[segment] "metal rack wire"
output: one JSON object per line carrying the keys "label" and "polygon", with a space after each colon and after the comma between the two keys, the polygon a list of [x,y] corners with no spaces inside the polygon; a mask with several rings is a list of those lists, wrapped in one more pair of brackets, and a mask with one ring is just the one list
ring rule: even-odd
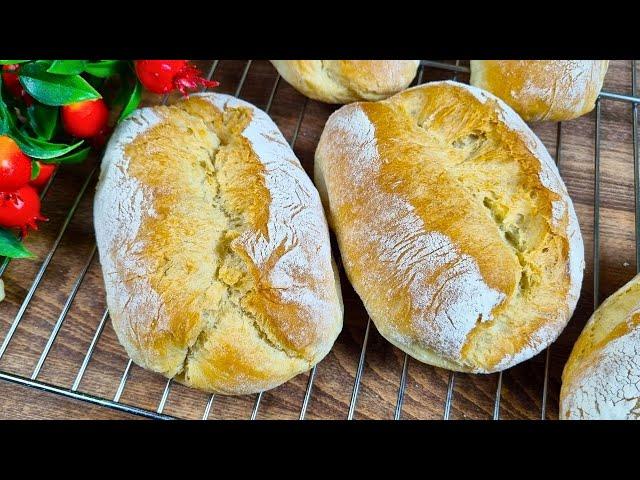
{"label": "metal rack wire", "polygon": [[[89,394],[79,390],[80,385],[108,319],[108,311],[104,310],[71,387],[66,389],[37,379],[56,340],[78,291],[96,254],[96,247],[94,243],[52,329],[31,375],[27,377],[0,370],[0,379],[36,389],[153,419],[171,419],[176,417],[163,413],[173,382],[167,381],[156,409],[151,410],[127,404],[120,401],[123,392],[128,381],[132,363],[130,359],[122,374],[114,396],[109,399]],[[600,275],[600,182],[601,101],[628,102],[632,107],[632,126],[636,244],[635,249],[636,266],[640,269],[640,148],[638,134],[638,106],[640,102],[637,82],[636,61],[632,61],[632,95],[602,91],[596,103],[594,141],[594,213],[593,274],[594,310],[599,305]],[[95,166],[87,176],[64,220],[50,250],[45,257],[15,316],[0,346],[0,360],[4,356],[23,317],[78,207],[97,171]],[[346,419],[353,419],[357,405],[370,335],[371,323],[370,318],[366,324]],[[455,81],[459,73],[469,73],[469,69],[456,60],[455,64],[436,61],[422,60],[416,82],[422,84],[425,68],[433,68],[450,73]],[[396,420],[401,418],[409,368],[409,357],[405,354],[400,377],[394,414]],[[549,372],[551,359],[549,346],[545,354],[540,419],[546,419]],[[310,371],[298,418],[304,420],[312,396],[317,366]],[[455,372],[450,372],[443,404],[443,419],[449,419],[456,376]],[[493,419],[499,419],[503,377],[501,372],[497,379],[493,413]],[[300,111],[290,143],[293,149],[297,140],[309,100],[305,98],[304,103]],[[240,98],[252,61],[245,62],[234,96]],[[562,139],[562,124],[558,122],[555,157],[557,165],[561,169]],[[265,111],[270,112],[280,81],[279,74],[271,89]],[[259,413],[263,392],[256,395],[250,418],[255,419]],[[202,419],[208,419],[215,397],[211,394],[203,409]],[[208,79],[212,78],[219,64],[216,59],[208,72]],[[9,264],[10,259],[5,259],[0,266],[0,278]],[[46,195],[51,180],[41,195]],[[168,100],[165,95],[163,105]]]}

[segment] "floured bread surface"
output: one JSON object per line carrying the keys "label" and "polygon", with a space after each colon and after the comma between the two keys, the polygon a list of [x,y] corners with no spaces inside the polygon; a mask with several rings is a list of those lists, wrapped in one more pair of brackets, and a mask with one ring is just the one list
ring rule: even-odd
{"label": "floured bread surface", "polygon": [[486,373],[502,370],[533,356],[555,340],[570,318],[579,296],[584,265],[582,239],[573,206],[556,167],[542,143],[509,107],[492,95],[455,82],[434,82],[410,89],[381,102],[358,103],[342,107],[329,118],[316,152],[316,180],[332,227],[336,233],[345,270],[379,331],[392,343],[423,362],[455,370]]}
{"label": "floured bread surface", "polygon": [[640,276],[637,276],[610,297],[594,312],[574,346],[563,372],[560,399],[560,419],[629,419],[640,420]]}
{"label": "floured bread surface", "polygon": [[495,94],[509,105],[527,121],[558,121],[569,120],[585,114],[592,110],[602,87],[608,66],[608,61],[600,60],[471,60],[471,84]]}
{"label": "floured bread surface", "polygon": [[272,64],[286,81],[307,97],[327,103],[342,104],[360,100],[380,100],[388,97],[406,88],[411,82],[415,76],[420,62],[416,60],[272,60]]}
{"label": "floured bread surface", "polygon": [[95,200],[95,228],[113,326],[121,342],[135,363],[196,388],[222,394],[245,394],[272,388],[313,366],[327,354],[342,327],[342,304],[338,279],[331,256],[328,228],[317,191],[276,126],[264,112],[245,102],[224,94],[196,94],[172,106],[139,109],[116,130],[106,150]]}

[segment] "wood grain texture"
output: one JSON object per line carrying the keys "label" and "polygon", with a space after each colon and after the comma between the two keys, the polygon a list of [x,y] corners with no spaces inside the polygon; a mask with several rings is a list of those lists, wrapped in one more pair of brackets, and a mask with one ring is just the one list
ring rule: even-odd
{"label": "wood grain texture", "polygon": [[49,393],[36,390],[24,386],[7,383],[2,383],[0,399],[0,420],[44,419],[55,420],[79,420],[83,419],[108,420],[135,420],[143,418],[139,416],[118,411]]}
{"label": "wood grain texture", "polygon": [[[567,328],[549,352],[549,378],[546,418],[557,419],[561,370],[573,344],[594,307],[594,258],[600,266],[599,302],[635,276],[635,220],[631,104],[605,100],[601,102],[600,201],[600,252],[594,257],[594,153],[595,113],[563,123],[559,167],[575,205],[585,242],[586,268],[580,302]],[[0,371],[30,377],[70,293],[93,248],[92,204],[95,178],[91,182],[18,325],[6,351],[0,360]],[[306,415],[307,419],[343,419],[347,416],[367,321],[367,314],[340,267],[345,307],[344,329],[330,354],[318,366]],[[51,220],[29,236],[27,243],[37,256],[35,261],[12,261],[3,276],[7,297],[0,305],[0,340],[5,338],[85,179],[98,160],[94,158],[77,167],[62,167],[44,201],[44,212]],[[104,311],[105,301],[99,262],[96,255],[92,260],[37,379],[68,389],[72,385]],[[354,419],[393,418],[405,355],[383,339],[372,324]],[[313,154],[324,124],[336,107],[308,100],[283,81],[279,81],[269,114],[290,141],[303,114],[294,149],[308,174],[313,172]],[[126,414],[0,381],[0,418],[132,418]],[[504,372],[502,379],[500,419],[541,419],[546,351],[531,360]],[[443,417],[450,372],[426,365],[409,358],[402,419],[438,419]],[[128,360],[107,321],[78,390],[109,399],[114,396]],[[457,374],[453,383],[450,419],[485,419],[493,417],[498,375]],[[298,418],[308,381],[308,372],[263,395],[257,414],[257,419]],[[130,370],[120,402],[156,411],[167,380],[134,365]],[[278,75],[267,61],[253,61],[239,96],[265,109]],[[182,418],[201,418],[210,396],[177,384],[172,384],[163,413]],[[240,397],[215,396],[209,414],[210,419],[249,419],[255,407],[256,395]],[[214,77],[222,83],[217,91],[234,95],[247,61],[219,61]],[[605,91],[631,94],[631,61],[612,61],[605,83]],[[557,123],[534,124],[533,128],[556,158]],[[423,81],[451,79],[454,72],[425,67]],[[162,97],[145,94],[145,104],[160,103]],[[211,62],[200,62],[201,69],[208,72]],[[468,74],[459,74],[457,80],[468,82]],[[332,239],[339,265],[339,255]]]}

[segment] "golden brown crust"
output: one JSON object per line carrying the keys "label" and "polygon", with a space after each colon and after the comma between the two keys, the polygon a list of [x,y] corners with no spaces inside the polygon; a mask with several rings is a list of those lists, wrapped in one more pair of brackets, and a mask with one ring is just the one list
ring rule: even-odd
{"label": "golden brown crust", "polygon": [[608,66],[608,61],[598,60],[471,60],[471,84],[491,92],[509,105],[527,121],[558,121],[569,120],[588,113],[594,108],[597,97],[601,89]]}
{"label": "golden brown crust", "polygon": [[491,372],[505,369],[534,355],[557,337],[575,308],[582,278],[583,246],[573,206],[556,168],[540,141],[510,108],[493,96],[468,86],[451,82],[437,82],[410,89],[381,102],[365,102],[345,106],[330,116],[316,151],[316,178],[330,223],[336,233],[345,270],[382,336],[423,362],[462,371]]}
{"label": "golden brown crust", "polygon": [[107,290],[107,299],[114,329],[135,363],[192,386],[212,392],[233,394],[250,393],[272,388],[316,364],[329,350],[341,328],[342,312],[340,292],[332,264],[328,231],[317,192],[277,128],[266,114],[247,103],[225,95],[208,94],[181,101],[173,106],[139,110],[119,128],[107,148],[95,201],[96,232]]}
{"label": "golden brown crust", "polygon": [[560,396],[560,410],[559,415],[561,419],[640,419],[640,276],[636,276],[601,304],[587,323],[575,344],[564,368]]}
{"label": "golden brown crust", "polygon": [[328,103],[337,103],[342,104],[360,100],[380,100],[388,97],[407,87],[415,76],[420,61],[414,60],[271,60],[273,64],[283,78],[301,93],[313,99]]}

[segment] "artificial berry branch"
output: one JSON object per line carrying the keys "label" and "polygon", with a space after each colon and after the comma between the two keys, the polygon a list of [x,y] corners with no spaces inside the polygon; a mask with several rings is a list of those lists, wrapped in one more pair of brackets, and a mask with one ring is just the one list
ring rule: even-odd
{"label": "artificial berry branch", "polygon": [[190,91],[200,87],[206,88],[215,87],[219,85],[218,81],[213,81],[203,78],[200,71],[186,60],[136,60],[135,65],[136,73],[142,84],[148,91],[159,94],[165,94],[175,90],[180,91],[184,96]]}
{"label": "artificial berry branch", "polygon": [[47,220],[40,211],[40,193],[59,165],[83,162],[91,152],[104,146],[114,126],[137,108],[142,98],[142,90],[164,94],[179,90],[183,95],[199,87],[215,87],[219,83],[204,78],[199,70],[186,60],[35,60],[17,61],[0,60],[1,71],[0,82],[0,256],[21,258],[33,256],[21,242],[31,229],[36,230],[39,222]]}

